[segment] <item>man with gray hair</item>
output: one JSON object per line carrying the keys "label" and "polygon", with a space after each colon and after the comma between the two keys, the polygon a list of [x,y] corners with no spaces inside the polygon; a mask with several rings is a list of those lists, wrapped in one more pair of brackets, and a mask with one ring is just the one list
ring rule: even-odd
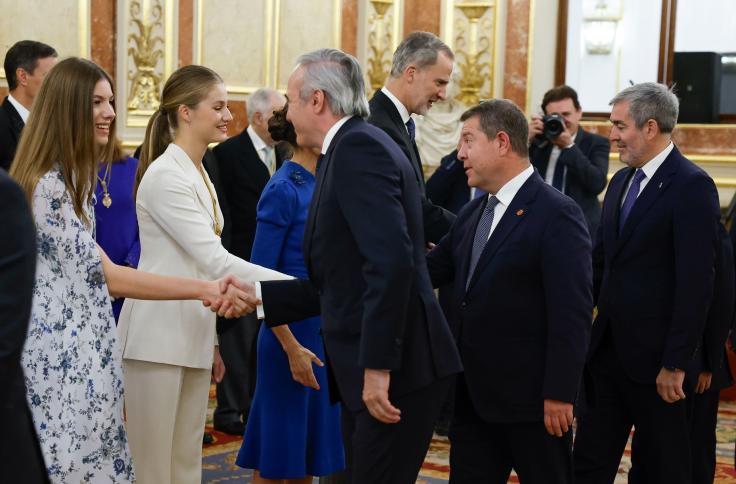
{"label": "man with gray hair", "polygon": [[452,213],[432,203],[425,195],[425,183],[421,159],[415,141],[415,126],[412,114],[425,115],[435,102],[445,99],[447,87],[453,67],[454,54],[451,49],[434,34],[426,32],[414,32],[401,42],[394,54],[390,74],[385,86],[375,93],[370,102],[370,116],[368,121],[386,132],[399,146],[412,164],[421,191],[425,241],[436,243],[446,234],[455,218]]}
{"label": "man with gray hair", "polygon": [[[268,130],[268,122],[274,111],[282,109],[285,103],[285,97],[275,89],[261,88],[250,95],[247,100],[248,127],[239,134],[230,138],[213,149],[215,169],[207,162],[208,169],[217,172],[215,187],[225,218],[223,244],[230,253],[247,261],[250,259],[256,227],[256,208],[262,192],[270,177],[283,161]],[[213,421],[215,429],[233,435],[243,435],[255,386],[257,336],[258,324],[247,324],[242,320],[256,321],[255,316],[249,315],[233,320],[218,318],[219,350],[227,370],[223,379],[217,386],[217,403]]]}
{"label": "man with gray hair", "polygon": [[296,279],[282,285],[276,281],[259,283],[257,291],[263,302],[257,313],[269,326],[301,320],[321,311],[323,337],[333,384],[329,390],[342,401],[342,426],[348,477],[351,483],[414,483],[430,443],[433,426],[453,375],[461,370],[460,359],[450,331],[434,295],[427,270],[422,229],[421,192],[412,165],[393,140],[381,130],[365,122],[368,108],[360,66],[355,58],[336,49],[322,49],[301,56],[288,82],[288,118],[294,126],[299,146],[321,149],[315,189],[304,233],[303,251],[311,282]]}
{"label": "man with gray hair", "polygon": [[605,197],[601,222],[593,254],[594,290],[598,309],[586,365],[586,385],[589,407],[580,418],[574,449],[575,480],[579,484],[613,482],[631,429],[635,427],[635,445],[631,459],[636,461],[636,473],[630,476],[630,483],[691,483],[692,476],[684,382],[686,373],[699,372],[701,363],[700,344],[713,291],[715,254],[718,241],[719,200],[714,182],[705,172],[683,156],[670,140],[678,115],[678,99],[666,86],[655,83],[643,83],[626,88],[612,99],[610,142],[618,148],[621,161],[629,166],[614,174]]}

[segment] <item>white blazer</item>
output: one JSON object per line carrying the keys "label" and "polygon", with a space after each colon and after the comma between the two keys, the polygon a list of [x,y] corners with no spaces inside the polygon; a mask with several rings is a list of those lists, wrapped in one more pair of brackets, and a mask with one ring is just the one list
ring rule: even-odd
{"label": "white blazer", "polygon": [[[227,252],[214,232],[214,217],[211,197],[205,182],[215,192],[209,178],[205,180],[187,154],[178,146],[172,143],[148,168],[141,182],[137,194],[136,207],[140,236],[141,252],[138,270],[159,274],[211,280],[231,274],[248,281],[287,279],[292,277],[247,262]],[[199,301],[147,301],[126,299],[120,315],[118,329],[124,358],[203,369],[211,368],[215,341],[215,315]],[[223,218],[218,202],[217,215],[222,225]]]}

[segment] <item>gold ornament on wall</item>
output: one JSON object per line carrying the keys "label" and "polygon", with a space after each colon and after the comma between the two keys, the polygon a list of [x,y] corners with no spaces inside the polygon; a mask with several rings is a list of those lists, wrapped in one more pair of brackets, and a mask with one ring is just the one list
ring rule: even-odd
{"label": "gold ornament on wall", "polygon": [[370,3],[373,7],[374,11],[369,18],[370,32],[368,38],[367,75],[370,88],[369,96],[382,87],[390,70],[392,53],[391,48],[393,39],[392,30],[393,19],[392,17],[393,13],[389,13],[389,9],[394,6],[393,0],[371,0]]}
{"label": "gold ornament on wall", "polygon": [[164,38],[154,33],[163,31],[163,9],[160,1],[156,0],[150,10],[150,21],[145,19],[140,1],[135,0],[130,3],[130,21],[131,27],[137,27],[138,33],[132,33],[128,35],[128,56],[132,59],[134,66],[128,73],[128,79],[131,83],[127,106],[130,114],[150,115],[160,106],[160,88],[163,77],[162,70],[158,68],[159,62],[164,57]]}
{"label": "gold ornament on wall", "polygon": [[[481,98],[489,98],[492,85],[492,74],[493,70],[492,61],[493,39],[495,24],[495,2],[461,2],[454,5],[463,15],[456,18],[455,27],[456,35],[454,40],[455,44],[456,64],[460,72],[459,80],[460,90],[458,97],[461,102],[468,106],[477,105]],[[483,89],[488,84],[488,90]]]}

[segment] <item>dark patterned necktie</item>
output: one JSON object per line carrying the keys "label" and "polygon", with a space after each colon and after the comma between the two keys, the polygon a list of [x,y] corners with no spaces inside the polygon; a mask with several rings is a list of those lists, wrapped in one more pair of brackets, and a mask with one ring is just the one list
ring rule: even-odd
{"label": "dark patterned necktie", "polygon": [[476,228],[471,254],[470,264],[466,284],[466,289],[468,287],[481,254],[489,238],[490,231],[493,223],[495,207],[500,202],[495,196],[491,196],[488,201],[484,209]]}
{"label": "dark patterned necktie", "polygon": [[406,125],[409,135],[411,141],[414,142],[415,140],[416,129],[414,120],[410,117],[408,121],[407,120]]}
{"label": "dark patterned necktie", "polygon": [[641,182],[646,178],[646,174],[641,169],[637,169],[635,173],[623,204],[621,207],[619,219],[619,232],[620,234],[628,217],[634,205],[639,194]]}

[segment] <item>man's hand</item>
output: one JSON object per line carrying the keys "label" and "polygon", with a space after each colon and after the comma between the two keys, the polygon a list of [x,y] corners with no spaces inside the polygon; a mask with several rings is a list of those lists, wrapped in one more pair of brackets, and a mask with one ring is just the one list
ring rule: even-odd
{"label": "man's hand", "polygon": [[574,143],[572,136],[565,124],[563,122],[563,127],[564,129],[562,133],[556,138],[552,140],[552,143],[557,146],[561,149],[563,149]]}
{"label": "man's hand", "polygon": [[549,434],[554,436],[561,437],[571,428],[573,421],[573,404],[556,400],[544,399],[544,425]]}
{"label": "man's hand", "polygon": [[212,370],[212,374],[216,382],[219,383],[221,382],[224,376],[226,370],[225,367],[224,362],[221,357],[218,346],[214,347],[213,363]]}
{"label": "man's hand", "polygon": [[298,344],[291,347],[286,350],[293,379],[302,385],[319,390],[320,388],[313,371],[312,363],[316,364],[321,367],[324,365],[316,355],[308,349]]}
{"label": "man's hand", "polygon": [[260,302],[255,296],[255,286],[251,283],[241,281],[234,276],[227,276],[217,281],[212,281],[215,285],[214,294],[206,295],[203,301],[204,306],[209,307],[213,312],[217,312],[219,316],[230,318],[238,317],[253,312]]}
{"label": "man's hand", "polygon": [[669,403],[673,403],[686,398],[683,389],[683,384],[685,376],[685,372],[681,369],[669,370],[662,367],[656,379],[657,392],[663,400]]}
{"label": "man's hand", "polygon": [[701,372],[698,377],[698,381],[696,387],[696,393],[701,394],[710,389],[712,381],[712,372]]}
{"label": "man's hand", "polygon": [[540,116],[534,115],[531,119],[529,123],[529,130],[528,128],[529,134],[528,141],[530,142],[537,136],[541,136],[543,132],[544,125]]}
{"label": "man's hand", "polygon": [[392,405],[388,398],[388,393],[390,382],[390,372],[386,370],[365,369],[364,374],[364,384],[362,396],[363,400],[372,416],[381,422],[388,424],[397,423],[400,421],[400,410]]}

